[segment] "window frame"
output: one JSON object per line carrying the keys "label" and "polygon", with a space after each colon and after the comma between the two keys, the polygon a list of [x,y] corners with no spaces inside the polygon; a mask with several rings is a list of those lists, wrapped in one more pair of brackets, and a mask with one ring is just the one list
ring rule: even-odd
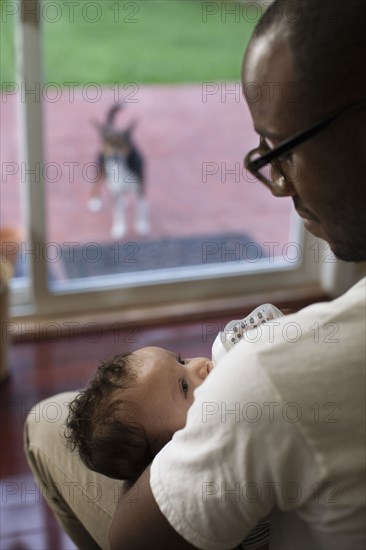
{"label": "window frame", "polygon": [[[351,268],[347,268],[324,249],[324,243],[306,232],[299,217],[293,212],[291,222],[291,234],[299,233],[302,261],[290,265],[282,258],[271,265],[261,260],[256,264],[218,264],[168,270],[169,277],[159,272],[151,272],[149,281],[146,273],[134,275],[134,283],[128,276],[122,281],[115,277],[104,276],[98,287],[93,287],[94,280],[86,278],[81,281],[70,282],[68,290],[61,290],[59,284],[48,286],[47,264],[44,256],[30,253],[28,287],[19,289],[15,282],[12,286],[12,315],[16,318],[26,314],[35,317],[56,314],[72,314],[98,310],[142,308],[186,303],[196,300],[215,300],[222,298],[244,297],[260,293],[264,294],[279,290],[292,290],[315,285],[332,294],[339,292],[340,280],[352,281],[355,277]],[[17,80],[29,89],[33,89],[36,83],[43,81],[42,68],[43,51],[41,22],[22,18],[20,9],[16,26],[17,54]],[[43,109],[42,102],[37,102],[34,96],[27,93],[25,102],[20,104],[21,159],[31,167],[35,162],[44,163]],[[28,172],[25,183],[22,187],[25,223],[28,237],[27,250],[45,249],[46,239],[45,200],[45,186],[42,180],[37,181]],[[331,280],[339,282],[332,285]],[[34,3],[39,7],[39,0]]]}

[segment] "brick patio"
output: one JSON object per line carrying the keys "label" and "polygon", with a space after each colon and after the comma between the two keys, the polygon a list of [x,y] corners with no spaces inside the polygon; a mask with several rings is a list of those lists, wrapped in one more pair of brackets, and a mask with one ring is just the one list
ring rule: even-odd
{"label": "brick patio", "polygon": [[[118,114],[117,125],[124,126],[133,119],[139,120],[134,137],[145,158],[147,189],[151,221],[151,231],[147,238],[151,239],[236,232],[246,232],[259,244],[267,241],[284,243],[288,241],[289,222],[292,202],[288,199],[277,200],[259,183],[245,181],[245,174],[241,172],[240,181],[236,181],[238,176],[229,172],[240,167],[245,152],[258,143],[247,107],[232,94],[222,97],[220,93],[208,97],[205,103],[202,98],[202,85],[142,85],[134,96],[136,103],[128,103],[125,110]],[[99,213],[89,213],[87,206],[91,185],[81,174],[88,163],[94,162],[98,147],[98,135],[91,122],[95,120],[103,121],[107,110],[113,104],[115,91],[103,87],[101,97],[96,104],[86,100],[84,90],[75,90],[74,102],[67,89],[58,102],[45,102],[46,163],[58,163],[60,179],[55,183],[47,182],[46,190],[48,241],[62,243],[72,241],[110,243],[111,207],[108,195],[104,194],[104,209]],[[18,134],[16,128],[16,98],[10,95],[1,105],[1,162],[17,162],[18,146]],[[1,200],[1,225],[21,224],[20,179],[19,174],[2,179]],[[131,224],[124,241],[138,241]],[[203,177],[205,163],[213,163],[208,168],[216,174]],[[79,163],[74,170],[74,181],[70,181],[71,168],[69,163]],[[54,179],[56,171],[50,167],[48,176]],[[132,208],[127,212],[132,223]]]}

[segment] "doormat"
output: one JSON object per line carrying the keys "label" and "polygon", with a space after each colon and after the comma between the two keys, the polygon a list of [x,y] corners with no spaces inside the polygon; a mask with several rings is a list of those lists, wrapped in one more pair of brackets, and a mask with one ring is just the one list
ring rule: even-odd
{"label": "doormat", "polygon": [[148,240],[105,243],[92,243],[78,244],[72,243],[67,247],[61,247],[61,258],[66,278],[70,279],[94,276],[112,275],[162,269],[196,266],[210,264],[236,262],[249,262],[254,263],[265,256],[261,247],[249,235],[241,233],[226,233],[222,234],[180,238],[164,238],[152,240]]}

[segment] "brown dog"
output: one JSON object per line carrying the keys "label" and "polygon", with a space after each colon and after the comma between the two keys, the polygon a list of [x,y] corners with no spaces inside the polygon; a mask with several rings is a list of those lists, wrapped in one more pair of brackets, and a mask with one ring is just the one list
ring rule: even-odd
{"label": "brown dog", "polygon": [[149,230],[148,211],[145,193],[144,176],[144,166],[143,159],[132,139],[132,135],[135,125],[134,121],[124,130],[115,128],[114,123],[115,115],[123,108],[119,103],[110,109],[105,123],[95,123],[100,135],[102,143],[102,148],[97,160],[99,177],[94,185],[88,206],[91,211],[96,212],[102,208],[102,202],[100,198],[100,186],[104,180],[113,202],[113,221],[110,235],[114,238],[119,239],[125,235],[127,228],[125,217],[125,211],[127,203],[127,195],[132,192],[136,194],[135,232],[140,235],[146,235]]}

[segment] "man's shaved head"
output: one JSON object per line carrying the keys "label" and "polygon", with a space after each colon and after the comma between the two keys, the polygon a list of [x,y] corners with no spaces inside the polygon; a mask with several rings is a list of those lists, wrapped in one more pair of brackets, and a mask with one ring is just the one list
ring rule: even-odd
{"label": "man's shaved head", "polygon": [[252,40],[269,33],[271,29],[282,34],[288,41],[296,70],[296,76],[300,85],[304,101],[327,107],[340,106],[346,101],[357,101],[366,97],[366,42],[365,38],[366,10],[366,0],[275,0],[260,20],[252,36]]}
{"label": "man's shaved head", "polygon": [[[262,17],[254,32],[245,55],[243,66],[243,87],[257,133],[267,140],[267,147],[273,148],[283,140],[302,132],[333,114],[337,110],[366,100],[366,0],[276,0]],[[366,225],[364,221],[366,206],[366,108],[347,115],[307,141],[294,147],[286,156],[277,160],[277,165],[286,175],[284,182],[287,196],[292,198],[295,208],[305,220],[305,225],[310,232],[327,241],[337,257],[347,261],[366,261]],[[288,89],[296,89],[295,99],[288,96]],[[253,87],[259,92],[254,98],[249,96]],[[270,96],[267,89],[272,85],[274,93]]]}

